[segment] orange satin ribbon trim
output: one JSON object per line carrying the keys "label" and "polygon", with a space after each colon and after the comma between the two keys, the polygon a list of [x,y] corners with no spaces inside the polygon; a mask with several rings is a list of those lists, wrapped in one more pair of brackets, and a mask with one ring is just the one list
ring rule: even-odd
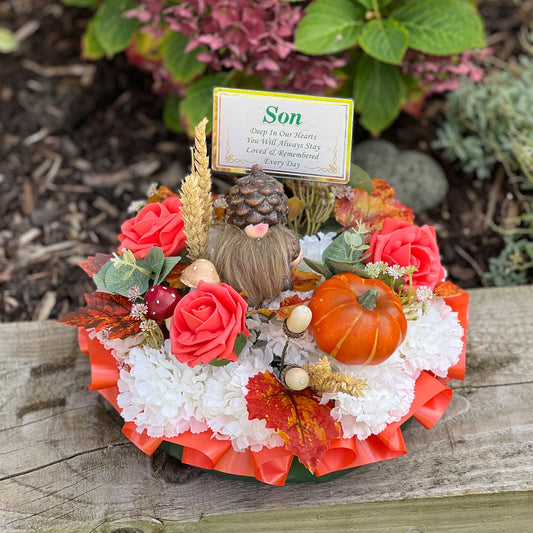
{"label": "orange satin ribbon trim", "polygon": [[149,437],[145,430],[141,433],[137,432],[135,423],[131,422],[126,422],[122,429],[122,433],[134,444],[145,453],[148,455],[152,455],[164,440],[163,438],[157,438]]}
{"label": "orange satin ribbon trim", "polygon": [[78,342],[80,350],[86,355],[89,355],[88,339],[89,339],[87,330],[85,328],[79,327],[78,330]]}
{"label": "orange satin ribbon trim", "polygon": [[[465,344],[459,362],[450,369],[447,378],[439,379],[428,372],[422,371],[415,384],[414,400],[407,414],[398,421],[389,425],[378,435],[372,435],[364,440],[339,438],[332,441],[314,473],[317,477],[341,470],[398,457],[407,453],[400,425],[412,416],[428,429],[435,425],[447,408],[453,393],[444,383],[452,379],[463,379],[465,366]],[[270,449],[264,448],[258,452],[247,450],[240,452],[234,450],[229,440],[217,439],[211,430],[197,434],[188,431],[176,437],[164,440],[183,446],[182,462],[206,469],[213,469],[234,475],[254,477],[267,484],[282,486],[285,482],[295,456],[284,447]],[[97,339],[89,339],[85,329],[79,328],[79,348],[90,356],[92,379],[89,389],[98,391],[120,412],[117,402],[119,372],[117,364],[110,351],[106,350]],[[455,311],[464,330],[463,339],[464,344],[469,319],[468,312],[468,293],[447,281],[436,288],[436,292]],[[122,431],[136,446],[149,455],[153,454],[163,439],[149,437],[146,432],[138,433],[134,422],[126,422]]]}
{"label": "orange satin ribbon trim", "polygon": [[110,350],[107,350],[96,338],[92,339],[89,338],[86,329],[83,334],[80,328],[78,332],[78,337],[80,344],[80,349],[90,357],[91,369],[91,382],[88,386],[89,390],[98,390],[116,385],[119,378],[119,371],[117,363]]}
{"label": "orange satin ribbon trim", "polygon": [[436,296],[442,296],[446,304],[450,306],[452,310],[458,313],[458,318],[460,323],[463,328],[463,337],[462,335],[463,348],[458,362],[449,369],[447,377],[442,381],[447,382],[453,379],[464,380],[466,363],[466,334],[469,322],[469,296],[467,292],[459,287],[450,282],[442,282],[435,289]]}

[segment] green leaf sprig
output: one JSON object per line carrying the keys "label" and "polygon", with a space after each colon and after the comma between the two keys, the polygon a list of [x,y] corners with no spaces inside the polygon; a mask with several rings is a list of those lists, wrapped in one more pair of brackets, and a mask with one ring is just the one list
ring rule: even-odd
{"label": "green leaf sprig", "polygon": [[145,258],[136,258],[131,250],[125,250],[122,256],[115,255],[92,277],[98,289],[106,292],[128,296],[130,289],[135,285],[140,295],[145,294],[151,286],[161,284],[172,269],[181,259],[181,257],[165,257],[161,248],[153,247],[148,252]]}

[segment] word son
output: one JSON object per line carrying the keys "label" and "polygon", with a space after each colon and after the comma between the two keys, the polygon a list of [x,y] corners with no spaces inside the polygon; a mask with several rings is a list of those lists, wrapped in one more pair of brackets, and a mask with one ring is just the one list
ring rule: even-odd
{"label": "word son", "polygon": [[278,114],[278,107],[271,105],[266,108],[266,112],[262,119],[263,123],[271,124],[277,122],[281,124],[291,124],[302,125],[301,117],[301,113],[292,113],[290,114],[284,111],[283,111]]}

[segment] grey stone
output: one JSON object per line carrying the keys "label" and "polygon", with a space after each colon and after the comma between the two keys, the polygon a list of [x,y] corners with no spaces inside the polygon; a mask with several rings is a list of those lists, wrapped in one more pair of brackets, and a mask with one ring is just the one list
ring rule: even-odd
{"label": "grey stone", "polygon": [[448,192],[448,183],[442,167],[430,156],[422,152],[410,150],[400,151],[390,142],[380,139],[363,141],[354,147],[352,158],[353,162],[362,168],[373,178],[381,178],[391,185],[395,190],[397,199],[417,212],[425,211],[441,204]]}
{"label": "grey stone", "polygon": [[399,151],[393,144],[388,141],[381,139],[366,140],[354,146],[352,154],[352,159],[353,163],[361,167],[373,178],[380,178],[388,181],[388,177],[394,172],[396,161],[398,157]]}

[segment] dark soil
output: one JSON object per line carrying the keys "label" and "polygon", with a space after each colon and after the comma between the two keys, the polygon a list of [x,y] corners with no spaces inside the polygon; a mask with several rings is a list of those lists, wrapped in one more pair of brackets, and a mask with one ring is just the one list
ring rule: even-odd
{"label": "dark soil", "polygon": [[[0,321],[39,320],[58,317],[84,304],[83,293],[93,291],[92,283],[76,265],[90,254],[115,251],[117,244],[116,235],[132,201],[144,198],[149,185],[155,181],[176,191],[189,163],[189,141],[166,130],[161,118],[162,98],[151,95],[149,78],[127,65],[123,57],[91,63],[80,60],[80,38],[90,16],[90,11],[65,7],[59,2],[43,0],[0,0],[0,25],[15,31],[23,38],[19,52],[0,56]],[[520,210],[502,169],[496,169],[494,180],[477,181],[444,160],[429,147],[441,117],[443,98],[436,98],[427,104],[420,121],[404,115],[383,135],[399,147],[423,150],[439,160],[445,168],[450,185],[448,197],[441,207],[419,215],[417,222],[436,226],[444,264],[452,280],[466,288],[482,286],[482,272],[487,270],[489,258],[497,255],[502,246],[502,239],[488,227],[490,219],[503,225]],[[520,51],[516,33],[521,25],[532,21],[533,1],[524,1],[519,7],[511,0],[493,0],[480,3],[490,42],[499,57],[506,60]],[[363,140],[367,134],[358,127],[355,142]],[[219,179],[217,186],[223,190],[225,182]]]}

